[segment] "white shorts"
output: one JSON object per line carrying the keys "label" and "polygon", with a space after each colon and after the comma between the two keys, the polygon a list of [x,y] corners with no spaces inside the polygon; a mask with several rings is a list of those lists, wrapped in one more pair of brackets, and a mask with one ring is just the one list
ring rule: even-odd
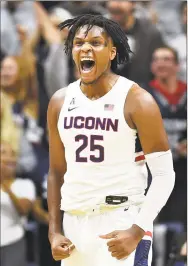
{"label": "white shorts", "polygon": [[124,230],[130,228],[134,222],[134,221],[140,207],[135,206],[131,206],[128,210],[124,210],[124,208],[120,208],[118,209],[109,211],[105,213],[96,215],[88,216],[78,216],[64,213],[63,227],[65,236],[70,239],[76,248],[72,253],[70,257],[62,261],[62,266],[138,266],[151,266],[152,254],[152,233],[153,228],[148,228],[148,232],[141,241],[138,246],[136,250],[126,259],[122,260],[118,260],[112,257],[110,252],[109,252],[106,244],[107,240],[99,238],[99,235],[107,234],[115,230]]}

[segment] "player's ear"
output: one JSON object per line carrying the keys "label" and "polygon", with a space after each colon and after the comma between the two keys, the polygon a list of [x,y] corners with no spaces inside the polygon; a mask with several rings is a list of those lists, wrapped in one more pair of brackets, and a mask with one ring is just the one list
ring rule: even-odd
{"label": "player's ear", "polygon": [[112,61],[116,56],[117,50],[116,52],[116,47],[113,46],[111,49],[110,60]]}

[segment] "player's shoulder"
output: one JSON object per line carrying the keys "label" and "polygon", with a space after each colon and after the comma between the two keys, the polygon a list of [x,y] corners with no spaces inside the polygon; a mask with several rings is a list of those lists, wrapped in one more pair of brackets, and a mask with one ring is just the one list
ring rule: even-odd
{"label": "player's shoulder", "polygon": [[149,92],[148,92],[135,82],[134,81],[129,79],[122,76],[120,76],[122,82],[121,83],[121,88],[125,88],[127,91],[127,86],[128,88],[128,96],[127,94],[128,101],[130,100],[135,102],[136,101],[143,102],[148,101],[152,101],[153,98]]}
{"label": "player's shoulder", "polygon": [[131,86],[135,84],[135,82],[125,77],[120,75],[119,78],[120,82],[120,86],[122,87],[126,86],[124,87],[133,87]]}
{"label": "player's shoulder", "polygon": [[153,98],[149,92],[145,89],[141,87],[141,86],[136,83],[134,83],[131,88],[130,90],[130,94],[133,95],[131,96],[137,100],[141,101],[142,100],[147,100],[149,101],[153,99]]}
{"label": "player's shoulder", "polygon": [[53,101],[57,101],[66,99],[64,98],[70,95],[70,94],[74,94],[76,89],[77,89],[78,85],[80,80],[76,80],[65,87],[60,89],[54,93],[51,99]]}
{"label": "player's shoulder", "polygon": [[127,101],[134,111],[138,110],[142,111],[147,109],[148,111],[152,109],[152,108],[156,108],[158,107],[156,102],[152,95],[146,90],[140,86],[138,84],[134,83],[129,91],[127,98]]}
{"label": "player's shoulder", "polygon": [[67,86],[56,91],[52,96],[49,102],[48,109],[48,113],[55,113],[56,115],[60,113],[61,108],[63,107],[65,100],[65,98],[69,97],[70,95],[74,95],[76,89],[79,83],[79,80],[77,80],[72,83],[71,83]]}
{"label": "player's shoulder", "polygon": [[64,87],[58,90],[52,95],[51,100],[54,101],[64,100],[68,86],[66,87]]}
{"label": "player's shoulder", "polygon": [[48,107],[48,117],[58,117],[58,113],[59,114],[62,107],[64,103],[67,87],[63,87],[65,88],[62,88],[56,91],[52,96],[49,102]]}
{"label": "player's shoulder", "polygon": [[52,96],[49,102],[49,106],[57,105],[57,104],[61,102],[63,104],[65,98],[67,87],[63,87],[65,88],[62,88],[56,91]]}

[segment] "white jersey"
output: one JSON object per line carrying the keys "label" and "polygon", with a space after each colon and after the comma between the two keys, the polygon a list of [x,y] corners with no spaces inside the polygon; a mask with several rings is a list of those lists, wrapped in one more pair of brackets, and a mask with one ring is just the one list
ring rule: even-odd
{"label": "white jersey", "polygon": [[142,170],[145,170],[145,166],[138,166],[135,161],[135,152],[136,130],[131,129],[125,121],[124,110],[125,100],[129,90],[135,83],[123,77],[119,77],[116,83],[108,93],[102,97],[93,101],[86,97],[81,90],[79,80],[69,85],[67,89],[64,103],[59,115],[58,128],[60,136],[65,148],[65,156],[67,164],[67,171],[64,177],[64,183],[61,189],[62,200],[61,201],[61,209],[65,211],[76,210],[85,210],[93,207],[101,203],[105,203],[106,196],[111,195],[122,195],[134,198],[139,201],[144,198],[144,194],[147,184],[147,175],[143,174]]}

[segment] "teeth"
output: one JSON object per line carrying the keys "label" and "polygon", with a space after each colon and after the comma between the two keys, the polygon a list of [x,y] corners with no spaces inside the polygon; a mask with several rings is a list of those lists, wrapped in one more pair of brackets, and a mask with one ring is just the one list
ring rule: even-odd
{"label": "teeth", "polygon": [[81,61],[85,61],[86,60],[91,61],[95,61],[93,59],[85,57],[86,58],[82,58]]}

